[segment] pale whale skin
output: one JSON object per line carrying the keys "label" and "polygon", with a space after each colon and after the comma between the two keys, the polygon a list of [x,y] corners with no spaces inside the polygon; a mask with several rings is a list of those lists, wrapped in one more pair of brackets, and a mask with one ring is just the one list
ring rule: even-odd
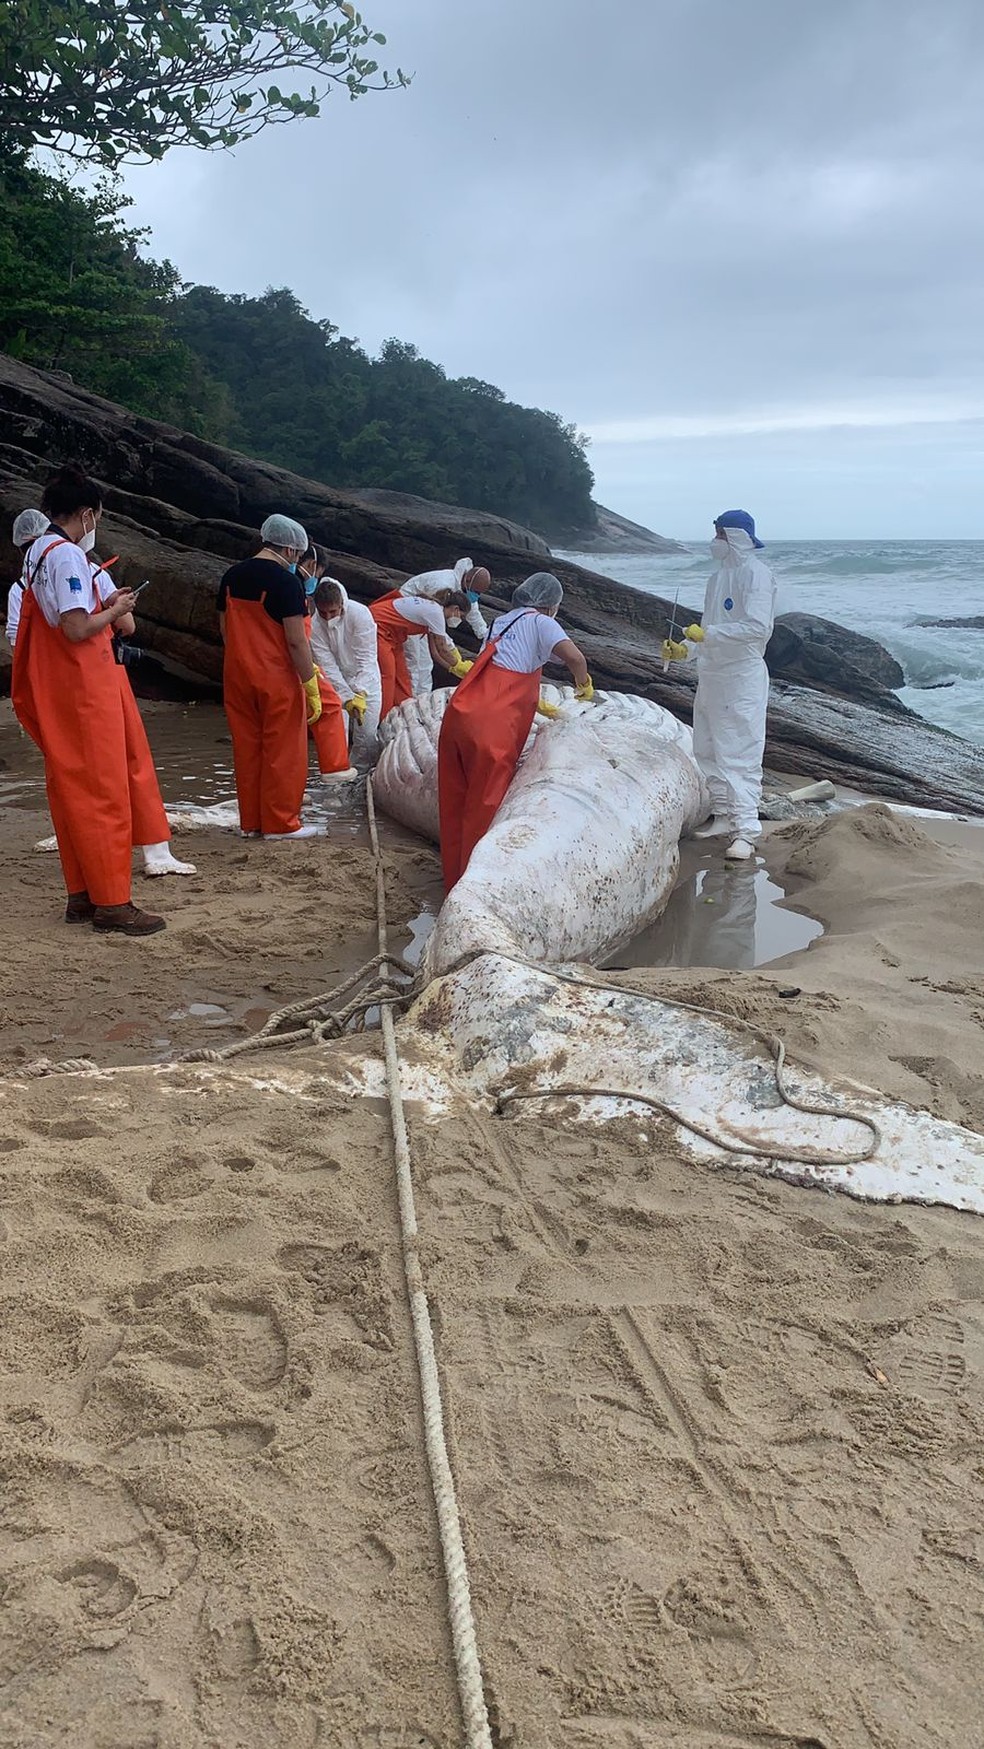
{"label": "pale whale skin", "polygon": [[[706,791],[693,757],[690,730],[652,701],[623,694],[599,695],[592,704],[579,704],[556,688],[544,691],[563,706],[560,719],[538,719],[514,779],[488,833],[475,848],[464,876],[444,903],[421,963],[421,982],[439,976],[478,953],[499,951],[541,964],[596,961],[656,917],[669,899],[679,866],[679,839],[709,811]],[[386,743],[373,782],[375,797],[389,814],[427,837],[437,837],[437,742],[448,691],[409,700],[384,720]]]}
{"label": "pale whale skin", "polygon": [[[765,1045],[721,1020],[625,990],[615,994],[552,972],[488,954],[429,985],[399,1026],[412,1041],[418,1070],[475,1106],[496,1106],[504,1094],[562,1087],[583,1089],[579,1095],[503,1105],[506,1120],[601,1123],[634,1115],[644,1131],[666,1119],[632,1098],[639,1091],[692,1119],[720,1143],[679,1126],[676,1139],[697,1164],[731,1166],[872,1201],[941,1204],[980,1215],[984,1212],[984,1136],[851,1082],[832,1082],[796,1065],[786,1065],[791,1090],[806,1102],[864,1114],[879,1131],[870,1159],[858,1158],[873,1144],[872,1132],[850,1116],[807,1114],[781,1101]],[[761,1152],[754,1156],[729,1152],[728,1142],[745,1141]],[[805,1151],[829,1158],[813,1165],[794,1158]],[[624,1099],[591,1095],[591,1087],[624,1093]]]}

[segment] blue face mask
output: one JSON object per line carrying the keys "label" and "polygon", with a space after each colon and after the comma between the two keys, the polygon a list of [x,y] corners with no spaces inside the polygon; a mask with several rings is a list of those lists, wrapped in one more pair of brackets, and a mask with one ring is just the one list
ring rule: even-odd
{"label": "blue face mask", "polygon": [[473,605],[477,603],[479,599],[478,593],[472,590],[465,591],[468,602]]}
{"label": "blue face mask", "polygon": [[298,563],[294,562],[289,563],[287,568],[291,573],[296,574],[297,572],[297,564]]}
{"label": "blue face mask", "polygon": [[313,576],[304,578],[305,595],[309,597],[313,596],[316,592],[318,585],[318,580],[316,576]]}

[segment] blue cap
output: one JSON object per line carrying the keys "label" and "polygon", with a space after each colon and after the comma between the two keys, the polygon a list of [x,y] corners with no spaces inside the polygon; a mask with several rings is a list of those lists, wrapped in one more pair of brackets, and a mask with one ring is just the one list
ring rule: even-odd
{"label": "blue cap", "polygon": [[748,534],[755,548],[761,549],[764,543],[756,537],[754,518],[749,513],[743,510],[731,510],[715,518],[715,525],[727,528],[740,529]]}

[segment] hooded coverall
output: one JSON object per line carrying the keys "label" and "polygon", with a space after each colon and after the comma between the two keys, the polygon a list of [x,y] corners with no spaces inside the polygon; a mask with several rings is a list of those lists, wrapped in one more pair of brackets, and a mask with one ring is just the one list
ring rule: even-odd
{"label": "hooded coverall", "polygon": [[715,815],[728,821],[737,836],[753,842],[761,832],[759,817],[769,684],[764,654],[773,630],[776,588],[772,571],[757,555],[750,538],[741,530],[727,529],[728,552],[708,581],[702,620],[704,639],[697,647],[698,682],[693,719],[694,754],[708,785]]}

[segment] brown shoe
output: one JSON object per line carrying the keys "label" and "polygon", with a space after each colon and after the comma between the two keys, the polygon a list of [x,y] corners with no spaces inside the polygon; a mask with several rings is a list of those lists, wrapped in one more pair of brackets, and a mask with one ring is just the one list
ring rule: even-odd
{"label": "brown shoe", "polygon": [[92,922],[95,916],[96,908],[86,890],[68,895],[65,914],[65,923],[70,924]]}
{"label": "brown shoe", "polygon": [[135,937],[150,935],[164,929],[167,925],[163,917],[141,910],[131,903],[115,906],[96,906],[92,920],[94,929],[99,932],[115,932]]}

